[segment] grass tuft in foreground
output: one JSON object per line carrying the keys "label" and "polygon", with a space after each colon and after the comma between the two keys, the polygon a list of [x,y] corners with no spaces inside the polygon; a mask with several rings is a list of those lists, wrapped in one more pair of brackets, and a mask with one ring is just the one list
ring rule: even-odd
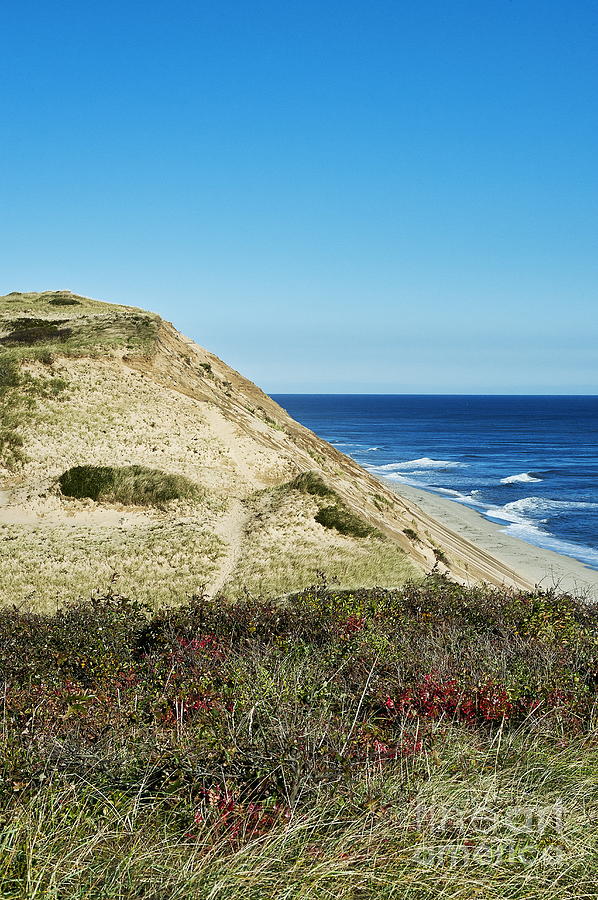
{"label": "grass tuft in foreground", "polygon": [[5,898],[256,898],[485,898],[591,898],[594,894],[598,841],[596,830],[598,771],[596,700],[598,621],[596,611],[566,596],[466,589],[434,576],[400,591],[311,589],[284,602],[207,603],[198,598],[184,607],[152,613],[142,605],[114,596],[66,608],[52,618],[9,609],[0,613],[0,668],[4,684],[0,742],[0,878]]}
{"label": "grass tuft in foreground", "polygon": [[88,498],[98,502],[102,501],[120,503],[126,505],[159,506],[176,499],[197,499],[200,494],[199,486],[185,477],[138,465],[121,467],[83,465],[70,468],[57,479],[64,496],[75,498]]}

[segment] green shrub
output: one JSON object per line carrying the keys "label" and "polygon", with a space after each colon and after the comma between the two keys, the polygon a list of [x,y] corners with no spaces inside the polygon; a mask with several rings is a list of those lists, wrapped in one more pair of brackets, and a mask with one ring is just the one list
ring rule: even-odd
{"label": "green shrub", "polygon": [[121,467],[81,465],[73,467],[65,472],[59,477],[58,482],[64,495],[75,498],[87,498],[97,501],[118,502],[126,505],[159,506],[175,499],[193,499],[199,497],[199,487],[183,476],[163,472],[158,470],[136,465]]}
{"label": "green shrub", "polygon": [[50,323],[46,323],[42,325],[37,325],[30,327],[20,326],[4,337],[0,338],[0,342],[7,345],[32,345],[44,342],[53,341],[64,341],[72,335],[72,328],[59,328],[54,324]]}
{"label": "green shrub", "polygon": [[72,297],[66,296],[57,296],[48,300],[49,305],[60,306],[78,306],[82,305],[80,301]]}
{"label": "green shrub", "polygon": [[82,305],[81,302],[84,298],[72,294],[68,291],[51,291],[47,292],[43,292],[38,294],[36,299],[40,302],[56,306],[67,306]]}
{"label": "green shrub", "polygon": [[317,496],[326,497],[335,497],[336,493],[327,485],[319,474],[313,471],[309,471],[298,474],[289,484],[290,488],[305,493]]}
{"label": "green shrub", "polygon": [[69,320],[62,319],[58,320],[55,319],[51,320],[41,318],[29,317],[20,317],[11,321],[7,321],[3,323],[6,328],[15,331],[32,328],[43,328],[47,326],[51,328],[55,328],[59,325],[65,324],[65,322]]}
{"label": "green shrub", "polygon": [[418,533],[413,529],[408,527],[408,528],[403,529],[403,533],[411,540],[415,542],[421,542],[421,539]]}
{"label": "green shrub", "polygon": [[334,529],[342,534],[357,537],[379,536],[379,532],[354,514],[340,502],[334,505],[323,507],[315,516],[315,520],[319,523],[328,528]]}

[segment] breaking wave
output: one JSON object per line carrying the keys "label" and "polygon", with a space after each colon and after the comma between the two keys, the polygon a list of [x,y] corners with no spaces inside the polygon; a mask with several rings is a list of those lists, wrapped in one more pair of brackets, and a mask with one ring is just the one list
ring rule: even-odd
{"label": "breaking wave", "polygon": [[532,473],[519,473],[521,474],[512,475],[501,479],[500,482],[501,484],[524,483],[535,482],[539,482],[543,480]]}
{"label": "breaking wave", "polygon": [[461,462],[448,460],[439,460],[426,457],[372,467],[372,471],[387,472],[396,472],[418,470],[427,470],[434,469],[438,470],[465,467],[467,464]]}

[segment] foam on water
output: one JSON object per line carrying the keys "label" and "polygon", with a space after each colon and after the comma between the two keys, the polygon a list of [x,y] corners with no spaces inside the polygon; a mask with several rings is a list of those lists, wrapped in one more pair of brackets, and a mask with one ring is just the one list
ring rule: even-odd
{"label": "foam on water", "polygon": [[434,470],[435,469],[439,470],[465,467],[467,464],[458,461],[450,460],[442,460],[425,457],[421,458],[369,467],[372,471],[387,472],[393,472],[408,471],[416,469]]}
{"label": "foam on water", "polygon": [[551,550],[557,553],[567,555],[578,559],[587,565],[598,568],[598,551],[594,548],[562,539],[534,525],[527,523],[512,523],[502,530],[507,534],[535,545],[541,548]]}
{"label": "foam on water", "polygon": [[[582,509],[598,509],[598,503],[591,503],[584,500],[553,500],[549,497],[523,497],[519,500],[514,500],[502,506],[491,506],[487,509],[488,514],[498,519],[502,518],[509,522],[517,522],[538,521],[538,516],[544,516],[548,513],[554,515]],[[548,521],[544,518],[540,518],[541,522]]]}
{"label": "foam on water", "polygon": [[501,484],[523,483],[536,482],[540,482],[542,479],[535,476],[530,473],[523,473],[519,474],[513,475],[500,479]]}

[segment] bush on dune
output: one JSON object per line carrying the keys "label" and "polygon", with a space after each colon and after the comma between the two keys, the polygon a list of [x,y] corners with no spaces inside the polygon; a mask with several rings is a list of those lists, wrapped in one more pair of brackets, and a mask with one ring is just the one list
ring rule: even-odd
{"label": "bush on dune", "polygon": [[381,536],[380,532],[368,524],[362,519],[350,511],[343,503],[339,501],[333,505],[322,507],[315,516],[315,521],[327,528],[334,529],[344,535],[360,538],[372,536]]}
{"label": "bush on dune", "polygon": [[315,514],[315,521],[327,528],[335,530],[344,535],[358,538],[371,537],[382,537],[381,533],[352,512],[348,508],[336,492],[330,488],[319,474],[313,471],[301,473],[288,483],[287,487],[324,500],[335,501],[331,504],[322,506]]}
{"label": "bush on dune", "polygon": [[179,499],[197,499],[201,493],[198,485],[181,475],[176,475],[137,465],[122,467],[81,465],[73,467],[57,478],[62,492],[66,497],[91,499],[97,502],[114,502],[126,505],[157,506]]}

